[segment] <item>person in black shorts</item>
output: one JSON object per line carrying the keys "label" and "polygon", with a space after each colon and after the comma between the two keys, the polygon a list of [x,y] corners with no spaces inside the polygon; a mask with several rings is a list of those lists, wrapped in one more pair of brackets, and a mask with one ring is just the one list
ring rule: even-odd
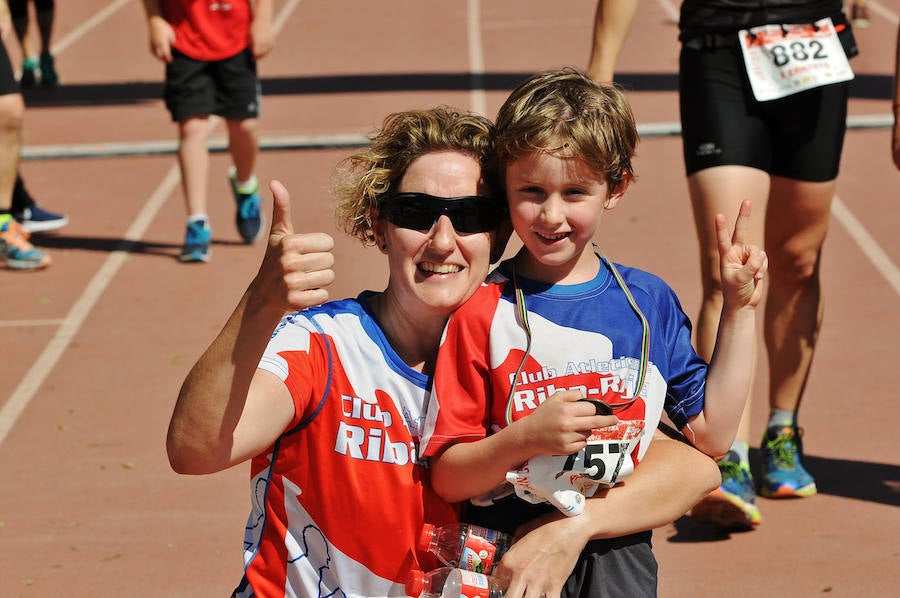
{"label": "person in black shorts", "polygon": [[[769,364],[769,419],[762,440],[762,478],[755,484],[749,469],[749,402],[733,448],[719,462],[723,483],[690,512],[697,519],[725,528],[754,528],[761,520],[755,493],[771,498],[812,496],[817,492],[815,481],[802,464],[802,447],[797,415],[822,322],[823,304],[820,282],[821,250],[826,236],[846,126],[850,70],[847,61],[858,53],[841,0],[749,1],[736,8],[727,0],[685,0],[681,5],[679,87],[684,157],[699,244],[703,298],[695,339],[700,355],[711,358],[722,302],[714,220],[716,212],[733,219],[743,199],[751,199],[754,206],[750,237],[763,238],[770,264],[763,337]],[[613,31],[592,55],[589,70],[599,80],[611,80],[615,61],[635,11],[622,8],[638,0],[615,0],[617,11],[598,7],[595,31]],[[818,81],[818,86],[803,88],[798,75],[827,65],[826,71],[845,75]],[[767,60],[773,65],[774,78],[761,76]],[[796,77],[794,86],[782,88],[777,81]]]}
{"label": "person in black shorts", "polygon": [[183,262],[207,262],[210,258],[211,230],[207,207],[207,178],[209,167],[208,140],[211,114],[223,117],[227,127],[232,166],[228,175],[236,204],[236,223],[239,234],[245,243],[252,243],[260,236],[262,225],[258,180],[254,172],[258,151],[257,124],[261,96],[255,61],[272,50],[272,0],[235,0],[229,3],[192,2],[185,0],[144,0],[152,54],[166,64],[164,98],[173,121],[177,123],[179,134],[178,158],[182,175],[182,184],[188,216],[184,244],[178,259]]}
{"label": "person in black shorts", "polygon": [[[26,189],[18,170],[21,142],[21,135],[25,106],[5,45],[0,42],[0,249],[2,253],[2,263],[7,269],[24,270],[34,270],[44,268],[51,263],[50,257],[35,247],[29,240],[30,233],[47,231],[62,227],[69,221],[66,217],[39,208]],[[10,29],[10,16],[6,0],[0,0],[0,31],[5,39]]]}

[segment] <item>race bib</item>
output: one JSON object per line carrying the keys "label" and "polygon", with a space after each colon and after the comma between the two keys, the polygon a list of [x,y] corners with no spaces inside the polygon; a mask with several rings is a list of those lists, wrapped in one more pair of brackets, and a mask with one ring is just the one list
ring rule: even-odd
{"label": "race bib", "polygon": [[645,422],[641,420],[619,421],[616,425],[594,430],[583,450],[569,455],[538,455],[529,459],[519,470],[507,472],[506,480],[514,487],[517,496],[531,503],[547,502],[555,506],[561,512],[569,516],[575,516],[583,512],[585,498],[593,496],[600,487],[610,487],[631,474],[635,468],[631,456],[643,433]]}
{"label": "race bib", "polygon": [[854,79],[854,75],[830,17],[810,24],[767,25],[739,31],[738,35],[746,69],[756,101],[766,101],[780,98],[809,89]]}

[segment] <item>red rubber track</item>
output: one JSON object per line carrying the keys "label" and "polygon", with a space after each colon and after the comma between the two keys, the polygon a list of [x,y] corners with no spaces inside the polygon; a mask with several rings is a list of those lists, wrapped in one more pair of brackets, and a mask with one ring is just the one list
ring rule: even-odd
{"label": "red rubber track", "polygon": [[[0,429],[0,579],[0,596],[228,596],[240,578],[243,529],[249,503],[246,466],[207,477],[179,477],[168,468],[164,447],[165,428],[181,382],[190,366],[218,330],[257,269],[263,247],[241,245],[234,227],[225,153],[213,155],[210,208],[215,238],[212,263],[198,266],[177,263],[185,216],[172,155],[27,160],[20,166],[30,189],[44,207],[68,213],[72,223],[59,233],[33,237],[55,260],[51,269],[31,275],[0,270]],[[824,256],[825,321],[802,412],[808,466],[816,476],[821,495],[791,502],[759,499],[764,521],[757,531],[723,536],[686,518],[655,532],[654,547],[660,563],[660,596],[867,596],[892,594],[900,581],[898,561],[900,446],[896,430],[900,320],[898,174],[889,157],[889,129],[852,129],[847,136],[837,194],[846,211],[834,216]],[[275,52],[261,63],[264,97],[261,131],[264,138],[367,133],[390,111],[441,104],[483,110],[492,116],[513,85],[532,72],[563,65],[586,66],[595,1],[471,0],[357,2],[349,0],[275,0],[276,13],[286,15]],[[46,146],[174,140],[175,130],[159,97],[163,67],[149,56],[140,1],[81,0],[59,3],[55,36],[61,88],[28,92],[24,154]],[[646,135],[638,149],[638,182],[604,223],[599,240],[612,258],[659,273],[677,290],[689,315],[700,305],[697,253],[678,137]],[[337,242],[335,298],[383,287],[387,269],[379,252],[364,249],[334,229],[327,187],[330,173],[347,148],[262,152],[257,169],[261,179],[281,178],[292,192],[295,227],[333,232]],[[662,0],[643,2],[618,69],[641,124],[677,122],[676,74],[678,46],[675,28]],[[869,28],[856,32],[860,47],[850,116],[888,115],[899,0],[869,0],[880,7]],[[468,11],[475,9],[482,55],[470,53]],[[753,406],[753,430],[761,431],[767,409],[760,399]],[[486,94],[469,93],[472,85],[484,84]]]}

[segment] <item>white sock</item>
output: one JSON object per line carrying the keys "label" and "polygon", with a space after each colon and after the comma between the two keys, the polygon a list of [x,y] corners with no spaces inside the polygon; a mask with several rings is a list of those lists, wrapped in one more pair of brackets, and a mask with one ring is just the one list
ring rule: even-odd
{"label": "white sock", "polygon": [[779,428],[796,426],[796,412],[792,411],[775,408],[771,408],[770,411],[767,427],[770,428],[775,427]]}
{"label": "white sock", "polygon": [[734,451],[738,455],[740,463],[744,465],[749,465],[749,448],[748,443],[740,440],[735,440],[730,449],[730,451]]}

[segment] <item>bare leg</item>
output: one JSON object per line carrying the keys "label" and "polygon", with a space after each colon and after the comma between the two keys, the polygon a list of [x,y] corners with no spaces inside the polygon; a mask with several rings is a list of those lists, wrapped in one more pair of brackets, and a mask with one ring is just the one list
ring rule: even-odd
{"label": "bare leg", "polygon": [[182,186],[185,199],[186,210],[188,216],[204,215],[208,214],[207,201],[207,194],[209,166],[209,157],[207,145],[209,130],[209,116],[188,117],[179,123],[179,143],[178,158],[182,176]]}
{"label": "bare leg", "polygon": [[247,181],[254,173],[256,160],[258,152],[257,119],[253,118],[242,120],[226,120],[229,138],[229,149],[236,171],[236,177],[238,181]]}
{"label": "bare leg", "polygon": [[21,143],[21,134],[25,108],[22,96],[17,93],[0,96],[0,210],[8,211],[11,207],[12,195],[18,169]]}
{"label": "bare leg", "polygon": [[[688,180],[699,245],[703,298],[696,330],[696,345],[701,356],[709,360],[714,349],[722,305],[722,297],[715,223],[715,214],[722,213],[728,222],[734,221],[744,198],[753,201],[750,238],[753,243],[762,243],[766,209],[770,188],[770,177],[766,172],[744,166],[721,166],[702,170],[690,176]],[[750,433],[750,397],[753,385],[751,384],[736,439],[729,454],[718,462],[722,480],[721,486],[704,498],[692,509],[691,514],[695,519],[728,529],[752,528],[760,523],[761,515],[755,504],[756,495],[747,457]],[[755,359],[751,373],[756,374]]]}
{"label": "bare leg", "polygon": [[[689,177],[689,186],[699,244],[703,298],[700,312],[696,324],[696,342],[698,353],[705,359],[709,360],[713,352],[722,305],[721,286],[714,220],[717,213],[723,213],[727,222],[733,222],[743,199],[750,199],[753,203],[751,234],[754,243],[762,243],[766,208],[769,192],[769,175],[763,171],[741,166],[724,166],[701,170]],[[749,397],[736,439],[749,443],[749,401]]]}
{"label": "bare leg", "polygon": [[797,412],[809,373],[822,319],[823,307],[820,283],[820,263],[821,251],[828,229],[831,203],[836,185],[835,181],[820,183],[803,182],[772,177],[772,205],[778,207],[768,215],[766,223],[766,248],[770,262],[769,275],[770,279],[765,317],[765,341],[769,359],[770,379],[770,407]]}
{"label": "bare leg", "polygon": [[30,20],[28,14],[23,17],[16,17],[12,18],[12,24],[24,57],[36,56],[37,52],[34,48],[29,36],[28,35],[29,24]]}
{"label": "bare leg", "polygon": [[53,28],[55,17],[55,8],[48,10],[41,10],[36,12],[36,18],[38,31],[40,36],[41,50],[42,53],[49,53],[51,48]]}
{"label": "bare leg", "polygon": [[[24,100],[19,93],[0,95],[0,234],[2,238],[0,245],[0,262],[7,268],[18,270],[38,270],[51,264],[50,257],[34,247],[28,240],[28,235],[17,222],[11,213],[13,194],[18,172],[24,111]],[[1,59],[7,59],[4,51]]]}
{"label": "bare leg", "polygon": [[618,57],[632,24],[638,5],[637,0],[598,0],[595,15],[591,50],[586,72],[597,81],[607,83],[612,81]]}

